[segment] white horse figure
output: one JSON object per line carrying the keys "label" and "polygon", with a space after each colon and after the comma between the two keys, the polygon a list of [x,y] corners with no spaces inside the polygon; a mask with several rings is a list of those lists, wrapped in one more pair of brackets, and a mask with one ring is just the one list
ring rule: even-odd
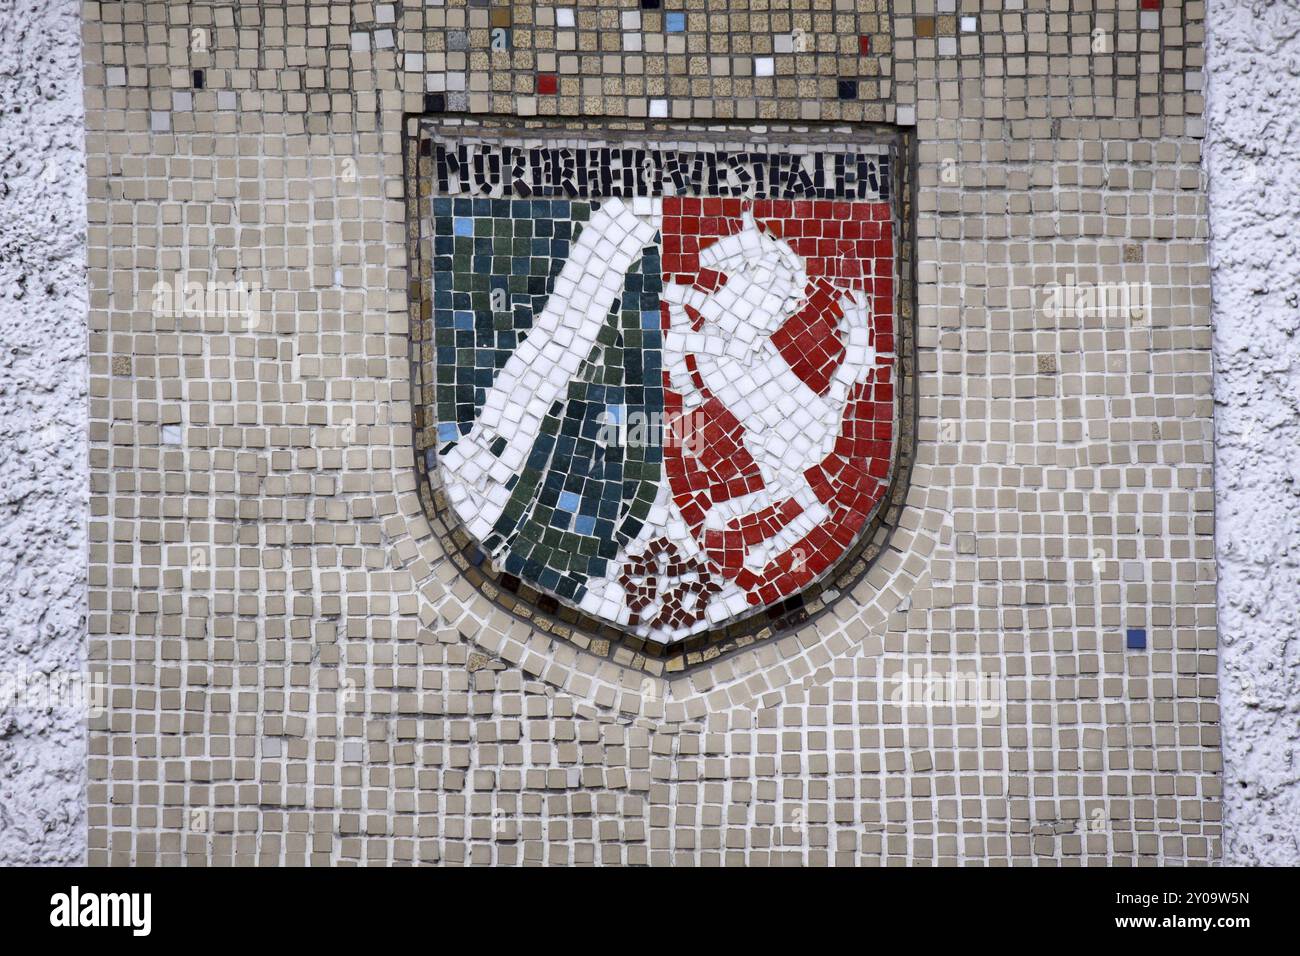
{"label": "white horse figure", "polygon": [[[744,446],[757,465],[765,486],[760,491],[714,504],[705,517],[706,529],[721,529],[730,521],[793,497],[803,508],[802,514],[775,535],[748,550],[745,564],[759,570],[829,516],[803,473],[824,459],[834,447],[850,391],[877,363],[870,328],[871,315],[868,297],[853,291],[844,294],[839,329],[846,352],[823,395],[803,383],[771,341],[771,335],[801,306],[809,283],[803,259],[786,243],[761,230],[747,211],[741,231],[721,239],[700,253],[699,267],[725,274],[728,280],[711,294],[686,285],[665,285],[663,296],[670,304],[670,329],[664,341],[665,364],[688,409],[704,401],[687,372],[686,355],[694,355],[703,385],[744,425]],[[704,320],[700,331],[693,331],[684,305],[694,308]]]}

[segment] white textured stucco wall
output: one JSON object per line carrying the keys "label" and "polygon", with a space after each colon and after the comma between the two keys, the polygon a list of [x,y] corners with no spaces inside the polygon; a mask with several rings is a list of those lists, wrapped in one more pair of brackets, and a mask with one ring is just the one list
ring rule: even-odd
{"label": "white textured stucco wall", "polygon": [[[1210,0],[1209,63],[1210,193],[1215,295],[1218,527],[1226,780],[1226,863],[1300,864],[1300,629],[1300,311],[1300,4],[1295,0]],[[0,420],[0,675],[78,670],[84,650],[86,453],[84,199],[78,6],[74,0],[0,0]],[[85,854],[84,739],[81,723],[64,708],[48,714],[12,706],[0,715],[0,863],[75,862]]]}
{"label": "white textured stucco wall", "polygon": [[21,681],[20,698],[0,707],[0,864],[79,863],[85,854],[85,729],[80,714],[63,699],[47,710],[41,673],[67,678],[72,687],[83,665],[86,619],[86,515],[87,501],[86,389],[85,176],[79,9],[76,0],[0,0],[0,682],[8,697]]}
{"label": "white textured stucco wall", "polygon": [[1209,186],[1214,296],[1218,590],[1225,772],[1225,864],[1300,864],[1300,590],[1300,300],[1300,4],[1295,0],[1213,0],[1209,5]]}

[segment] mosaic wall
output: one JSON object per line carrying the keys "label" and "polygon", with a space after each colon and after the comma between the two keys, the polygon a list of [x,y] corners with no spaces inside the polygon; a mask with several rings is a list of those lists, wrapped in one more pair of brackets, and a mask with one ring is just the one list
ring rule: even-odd
{"label": "mosaic wall", "polygon": [[[91,864],[1119,864],[1212,862],[1220,853],[1208,278],[1201,156],[1203,4],[1170,0],[840,0],[775,5],[667,0],[559,5],[474,3],[88,3],[83,7],[87,122],[91,377],[90,658],[110,683],[108,711],[90,723]],[[622,441],[620,429],[658,411],[657,441]]]}

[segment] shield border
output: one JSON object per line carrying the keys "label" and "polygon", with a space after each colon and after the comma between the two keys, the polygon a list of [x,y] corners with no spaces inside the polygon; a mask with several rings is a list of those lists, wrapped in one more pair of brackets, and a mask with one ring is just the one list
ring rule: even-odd
{"label": "shield border", "polygon": [[827,575],[790,598],[684,640],[667,645],[642,638],[614,624],[585,613],[519,579],[493,568],[448,506],[438,478],[431,384],[435,360],[430,347],[432,322],[430,218],[426,213],[432,193],[431,145],[435,137],[548,138],[685,142],[731,142],[752,140],[759,134],[745,125],[710,125],[707,131],[677,123],[621,120],[604,124],[564,120],[500,121],[485,117],[451,121],[446,117],[411,115],[404,126],[404,177],[406,208],[409,333],[413,416],[412,437],[419,496],[426,517],[459,575],[495,605],[520,620],[602,659],[657,675],[682,672],[760,642],[782,637],[812,622],[840,602],[856,600],[853,593],[888,547],[899,525],[917,449],[917,403],[915,237],[915,135],[910,129],[879,124],[771,124],[762,131],[763,145],[887,145],[894,156],[891,187],[898,226],[895,247],[896,277],[894,307],[896,342],[895,449],[888,488],[859,538]]}

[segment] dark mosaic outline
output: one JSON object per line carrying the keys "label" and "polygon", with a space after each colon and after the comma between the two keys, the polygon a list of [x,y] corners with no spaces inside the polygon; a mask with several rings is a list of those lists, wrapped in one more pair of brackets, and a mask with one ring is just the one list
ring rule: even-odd
{"label": "dark mosaic outline", "polygon": [[[657,676],[687,671],[763,641],[786,636],[853,597],[852,593],[887,547],[899,523],[915,461],[917,437],[915,134],[911,129],[880,124],[782,123],[758,128],[734,124],[702,124],[625,120],[591,123],[580,120],[467,118],[453,122],[412,113],[404,119],[403,154],[408,264],[408,305],[415,465],[422,509],[457,571],[496,606],[541,631],[617,665],[635,668]],[[720,627],[667,646],[649,641],[575,609],[509,575],[497,573],[483,560],[477,544],[449,513],[435,472],[427,467],[427,451],[436,445],[436,423],[424,421],[433,396],[426,393],[434,356],[422,356],[422,346],[432,338],[431,266],[426,252],[428,217],[422,214],[431,195],[431,158],[422,152],[432,135],[489,134],[502,137],[552,135],[556,137],[655,140],[733,141],[759,133],[767,143],[889,144],[896,155],[892,185],[900,224],[895,256],[898,267],[895,299],[898,406],[895,431],[898,450],[889,486],[858,543],[840,560],[835,571],[787,600]]]}

